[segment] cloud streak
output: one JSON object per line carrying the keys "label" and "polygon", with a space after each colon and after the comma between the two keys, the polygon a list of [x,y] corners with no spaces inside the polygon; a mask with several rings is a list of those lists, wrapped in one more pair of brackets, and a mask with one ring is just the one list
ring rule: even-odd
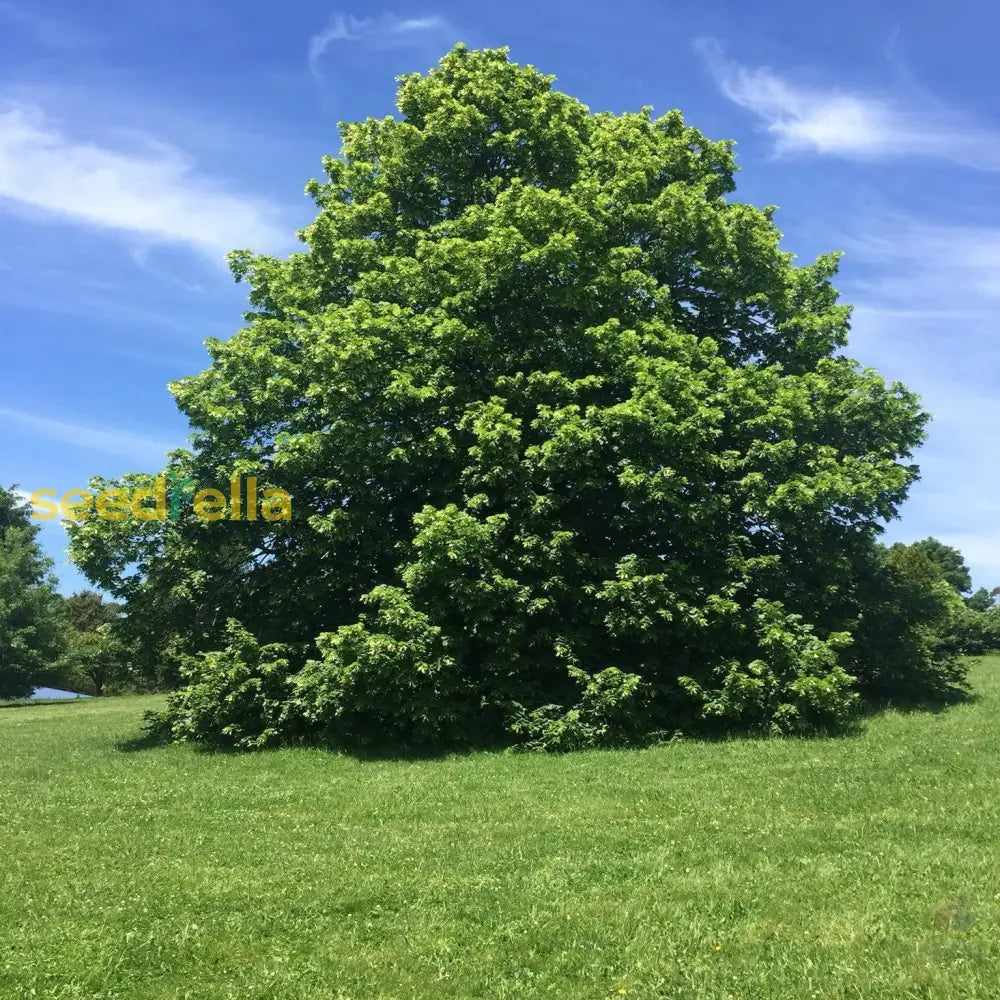
{"label": "cloud streak", "polygon": [[780,155],[806,152],[858,159],[879,159],[904,156],[921,156],[988,171],[1000,170],[1000,133],[966,121],[957,113],[941,108],[907,107],[888,97],[857,93],[835,88],[823,89],[794,83],[768,67],[748,67],[727,59],[718,41],[701,40],[696,45],[721,91],[729,100],[755,115],[766,133],[773,138],[775,152]]}
{"label": "cloud streak", "polygon": [[401,19],[390,14],[367,18],[358,18],[350,14],[335,14],[325,29],[310,38],[308,48],[309,67],[315,78],[322,78],[322,62],[331,46],[341,42],[360,43],[371,49],[389,49],[406,47],[428,39],[455,35],[447,19],[440,15]]}
{"label": "cloud streak", "polygon": [[927,442],[918,455],[922,476],[904,510],[903,522],[890,528],[889,539],[910,540],[932,534],[964,551],[978,586],[1000,584],[1000,437],[996,432],[996,373],[1000,360],[995,317],[1000,306],[1000,228],[936,223],[894,212],[865,218],[865,234],[838,241],[847,248],[841,284],[846,299],[857,304],[852,320],[851,354],[918,392],[933,417]]}
{"label": "cloud streak", "polygon": [[118,428],[57,420],[10,408],[0,407],[0,420],[11,423],[39,438],[56,441],[92,451],[126,457],[135,460],[161,458],[170,450],[177,446],[177,442],[172,443]]}
{"label": "cloud streak", "polygon": [[874,305],[910,313],[912,318],[990,320],[991,327],[1000,303],[1000,227],[931,223],[900,213],[886,213],[880,218],[866,221],[866,234],[840,240],[850,257],[865,264],[861,277],[852,280],[851,293]]}
{"label": "cloud streak", "polygon": [[36,106],[15,104],[0,111],[0,203],[40,212],[53,219],[139,237],[147,241],[186,245],[217,260],[229,249],[250,246],[260,249],[275,249],[287,242],[278,224],[278,211],[260,199],[233,193],[224,182],[200,173],[175,147],[153,142],[143,151],[126,151],[72,138]]}

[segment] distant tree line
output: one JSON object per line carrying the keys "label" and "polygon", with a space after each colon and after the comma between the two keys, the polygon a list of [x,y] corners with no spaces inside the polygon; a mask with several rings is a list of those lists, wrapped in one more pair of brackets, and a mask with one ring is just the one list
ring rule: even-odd
{"label": "distant tree line", "polygon": [[30,510],[13,488],[0,488],[0,699],[27,698],[37,686],[51,686],[98,696],[109,692],[148,687],[157,681],[137,674],[131,644],[122,637],[123,607],[88,589],[64,598],[58,593],[50,559],[43,554],[38,539],[39,526],[30,519]]}

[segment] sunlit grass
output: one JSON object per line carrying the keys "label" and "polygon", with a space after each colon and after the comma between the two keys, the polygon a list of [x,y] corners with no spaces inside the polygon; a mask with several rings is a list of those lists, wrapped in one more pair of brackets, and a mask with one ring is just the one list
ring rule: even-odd
{"label": "sunlit grass", "polygon": [[1000,924],[1000,659],[985,659],[972,672],[979,700],[938,713],[891,713],[866,720],[862,734],[837,740],[680,743],[651,750],[546,757],[480,754],[435,761],[362,761],[301,749],[248,756],[203,754],[187,747],[123,750],[153,699],[132,697],[0,711],[0,759],[4,764],[0,834],[0,997],[63,1000],[237,1000],[425,998],[672,998],[726,1000],[837,998],[993,998],[999,995]]}

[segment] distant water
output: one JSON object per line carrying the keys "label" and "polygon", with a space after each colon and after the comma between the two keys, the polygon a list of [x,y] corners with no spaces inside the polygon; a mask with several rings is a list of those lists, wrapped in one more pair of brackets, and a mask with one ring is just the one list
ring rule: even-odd
{"label": "distant water", "polygon": [[88,698],[89,696],[68,691],[46,687],[39,687],[34,689],[31,698],[35,700],[52,700],[71,699]]}

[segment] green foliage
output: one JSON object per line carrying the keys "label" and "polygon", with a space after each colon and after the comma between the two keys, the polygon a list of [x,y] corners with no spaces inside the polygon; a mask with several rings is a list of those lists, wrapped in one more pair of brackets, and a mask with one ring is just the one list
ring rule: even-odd
{"label": "green foliage", "polygon": [[[302,233],[305,249],[283,261],[242,250],[231,257],[233,272],[251,288],[247,325],[228,341],[209,341],[210,368],[171,387],[194,432],[192,449],[174,452],[167,473],[209,486],[247,475],[292,493],[290,522],[90,520],[72,530],[71,552],[90,578],[128,602],[130,624],[157,663],[164,649],[212,653],[177,706],[178,733],[230,739],[230,726],[272,739],[285,724],[348,742],[601,744],[710,723],[802,731],[839,723],[854,709],[848,654],[876,687],[883,664],[858,637],[857,585],[883,521],[894,516],[917,472],[910,459],[926,421],[913,394],[843,356],[850,316],[833,286],[836,254],[799,267],[782,248],[772,211],[731,200],[735,165],[729,143],[710,141],[675,112],[592,113],[533,68],[510,63],[504,50],[474,52],[458,45],[431,72],[401,79],[396,117],[344,124],[341,157],[324,159],[325,179],[308,184],[320,214]],[[229,617],[244,622],[255,643],[287,645],[291,674],[286,715],[284,679],[266,699],[232,693],[259,680],[220,633]],[[903,668],[895,650],[886,651],[893,677]]]}
{"label": "green foliage", "polygon": [[858,696],[854,689],[855,678],[846,673],[840,663],[839,650],[851,645],[852,637],[845,632],[831,634],[824,640],[816,636],[812,626],[805,624],[800,615],[788,615],[780,603],[760,600],[756,604],[755,647],[760,655],[748,663],[730,660],[715,668],[715,685],[709,689],[688,676],[679,679],[684,689],[698,701],[702,717],[725,722],[730,726],[755,728],[766,724],[774,734],[808,733],[843,726],[857,709]]}
{"label": "green foliage", "polygon": [[[930,650],[943,651],[945,657],[960,655],[978,655],[1000,648],[1000,617],[986,614],[996,605],[994,595],[981,586],[971,595],[971,574],[960,551],[931,537],[908,545],[897,543],[890,547],[888,561],[909,580],[909,599],[917,601],[906,617],[918,623]],[[951,593],[933,587],[931,581],[934,574],[951,588]],[[947,602],[947,614],[933,609],[938,598]],[[961,601],[955,600],[953,594],[963,595]],[[929,569],[924,563],[925,558],[931,564]],[[937,598],[930,597],[931,592],[937,593]]]}
{"label": "green foliage", "polygon": [[624,744],[631,737],[648,737],[641,724],[645,714],[642,710],[649,697],[648,685],[636,674],[625,673],[611,666],[591,676],[576,666],[569,665],[566,672],[579,688],[578,700],[570,707],[552,704],[529,710],[517,703],[511,704],[514,710],[507,727],[525,750],[571,751]]}
{"label": "green foliage", "polygon": [[57,666],[59,681],[62,685],[74,691],[100,696],[110,691],[119,692],[135,687],[133,652],[130,646],[122,641],[110,623],[105,623],[86,631],[71,627],[66,632],[66,649],[61,661]]}
{"label": "green foliage", "polygon": [[985,613],[995,606],[995,596],[984,587],[980,587],[973,593],[964,599],[967,607],[977,612]]}
{"label": "green foliage", "polygon": [[878,555],[873,574],[867,582],[869,589],[862,591],[859,622],[856,632],[856,643],[864,653],[847,666],[858,677],[861,694],[873,701],[911,702],[945,698],[964,686],[965,666],[956,654],[964,652],[956,637],[967,609],[953,588],[942,578],[938,564],[931,560],[920,546],[894,545]]}
{"label": "green foliage", "polygon": [[135,686],[135,647],[123,638],[121,627],[122,608],[119,604],[107,601],[95,591],[83,590],[63,599],[62,604],[66,624],[63,655],[54,668],[50,681],[74,691],[100,696],[110,689],[120,692]]}
{"label": "green foliage", "polygon": [[978,611],[967,605],[956,609],[954,616],[948,641],[955,652],[968,655],[979,655],[1000,650],[1000,608],[992,607],[987,611]]}
{"label": "green foliage", "polygon": [[[952,598],[948,602],[949,612],[943,617],[925,606],[923,613],[916,607],[910,617],[919,623],[925,636],[931,636],[929,648],[946,651],[946,655],[977,655],[1000,648],[1000,619],[987,614],[995,605],[995,596],[982,586],[971,594],[971,576],[962,552],[932,537],[908,545],[897,543],[890,548],[891,561],[908,576],[912,585],[919,576],[925,581],[916,589],[930,590],[930,571],[914,553],[927,559],[940,579],[946,582],[954,594],[963,595],[960,603]],[[921,620],[920,613],[928,615]]]}
{"label": "green foliage", "polygon": [[310,660],[295,680],[295,706],[300,715],[328,738],[363,745],[390,742],[411,747],[472,742],[470,726],[478,721],[466,702],[477,697],[475,690],[462,690],[464,678],[453,657],[447,654],[440,629],[431,624],[427,616],[415,611],[401,590],[384,586],[367,595],[365,601],[376,608],[374,614],[362,616],[361,621],[318,636],[319,660]]}
{"label": "green foliage", "polygon": [[[913,543],[910,547],[922,552],[939,570],[942,577],[960,594],[966,594],[971,590],[972,584],[970,571],[961,552],[955,548],[947,545],[933,537]],[[902,543],[897,543],[892,548],[903,548]]]}
{"label": "green foliage", "polygon": [[80,632],[95,632],[100,626],[114,623],[120,619],[123,608],[117,603],[105,600],[103,596],[93,590],[83,590],[64,598],[64,606],[70,626]]}
{"label": "green foliage", "polygon": [[289,697],[289,662],[286,648],[278,645],[261,646],[239,622],[232,620],[226,625],[224,649],[192,657],[182,670],[186,686],[171,697],[169,712],[150,715],[148,721],[152,730],[165,733],[178,740],[194,740],[234,749],[256,749],[276,742],[279,735],[290,736],[284,725],[286,707]]}
{"label": "green foliage", "polygon": [[28,696],[35,686],[48,680],[55,661],[62,652],[63,640],[62,608],[51,572],[51,560],[44,557],[37,539],[38,526],[31,523],[27,506],[21,502],[14,491],[0,487],[0,698],[15,698]]}

